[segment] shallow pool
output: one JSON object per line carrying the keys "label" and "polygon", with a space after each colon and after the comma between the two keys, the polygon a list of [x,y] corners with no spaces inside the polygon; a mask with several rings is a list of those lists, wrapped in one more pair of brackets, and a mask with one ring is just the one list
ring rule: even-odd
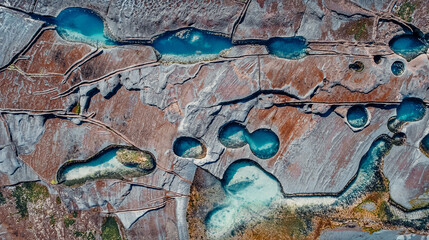
{"label": "shallow pool", "polygon": [[187,28],[179,30],[167,32],[155,38],[152,45],[162,56],[163,61],[188,62],[195,62],[214,59],[220,56],[221,51],[231,48],[232,44],[231,40],[227,37],[221,35],[206,31],[199,30],[194,28]]}
{"label": "shallow pool", "polygon": [[239,148],[249,144],[250,149],[255,156],[262,159],[267,159],[273,157],[279,151],[280,142],[278,137],[272,130],[268,129],[259,129],[251,133],[248,132],[244,125],[236,122],[232,122],[225,125],[220,129],[218,137],[220,142],[227,148]]}
{"label": "shallow pool", "polygon": [[358,129],[362,128],[366,125],[367,125],[369,118],[368,113],[365,107],[363,106],[354,106],[350,108],[349,107],[347,114],[347,121],[350,125],[351,126]]}
{"label": "shallow pool", "polygon": [[195,158],[200,159],[205,157],[206,155],[206,149],[204,145],[198,140],[194,138],[190,137],[178,137],[180,138],[176,139],[173,145],[173,150],[175,154],[181,157],[188,158]]}
{"label": "shallow pool", "polygon": [[397,54],[403,57],[408,61],[410,61],[420,55],[426,52],[428,48],[427,45],[424,40],[421,39],[416,36],[408,34],[404,34],[404,35],[395,36],[389,43],[390,48]]}
{"label": "shallow pool", "polygon": [[269,53],[281,58],[292,59],[299,59],[305,57],[307,53],[307,43],[305,38],[301,37],[284,37],[286,38],[275,37],[267,41],[267,48]]}
{"label": "shallow pool", "polygon": [[[151,172],[155,166],[155,162],[150,154],[144,155],[143,156],[148,158],[146,163],[141,164],[141,162],[125,162],[122,160],[118,160],[117,155],[118,151],[123,151],[119,148],[112,148],[85,161],[75,161],[67,162],[58,170],[57,177],[58,183],[62,183],[68,186],[79,185],[91,180],[102,179],[122,179],[128,177],[137,177],[145,175]],[[140,151],[130,150],[126,151],[130,151],[131,155],[140,154]]]}
{"label": "shallow pool", "polygon": [[395,76],[399,76],[403,74],[405,70],[405,64],[403,62],[399,61],[395,61],[391,66],[391,70],[392,72]]}
{"label": "shallow pool", "polygon": [[397,119],[401,121],[416,121],[421,120],[424,116],[426,111],[426,107],[424,103],[421,99],[415,98],[405,98],[397,108]]}
{"label": "shallow pool", "polygon": [[93,11],[88,9],[80,8],[67,8],[60,12],[58,16],[55,19],[56,29],[60,36],[65,39],[69,41],[74,41],[87,43],[93,45],[112,45],[115,43],[107,37],[104,32],[104,24],[102,18]]}
{"label": "shallow pool", "polygon": [[215,237],[220,237],[229,233],[235,228],[245,224],[252,220],[256,220],[258,217],[257,212],[268,207],[275,201],[283,198],[281,186],[277,179],[267,172],[254,162],[249,160],[241,160],[235,162],[230,165],[224,174],[222,185],[226,195],[225,202],[219,207],[212,210],[208,215],[206,219],[207,230],[210,236]]}

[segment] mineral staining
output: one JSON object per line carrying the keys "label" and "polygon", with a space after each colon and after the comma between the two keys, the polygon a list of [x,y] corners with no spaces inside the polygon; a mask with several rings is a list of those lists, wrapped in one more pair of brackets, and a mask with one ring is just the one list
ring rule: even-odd
{"label": "mineral staining", "polygon": [[397,119],[401,121],[416,121],[420,120],[424,117],[426,110],[425,104],[424,103],[421,99],[415,98],[405,98],[398,107],[397,110]]}
{"label": "mineral staining", "polygon": [[82,42],[97,46],[112,45],[115,43],[107,37],[104,33],[104,24],[102,19],[95,12],[88,9],[80,8],[68,8],[60,12],[61,13],[55,18],[56,29],[60,36],[69,41],[73,41]]}
{"label": "mineral staining", "polygon": [[218,138],[223,145],[228,148],[239,148],[249,144],[250,149],[256,157],[263,159],[267,159],[273,157],[278,152],[280,143],[278,136],[272,131],[268,129],[259,129],[253,132],[254,133],[249,133],[246,128],[242,125],[236,122],[232,122],[225,125],[220,129]]}
{"label": "mineral staining", "polygon": [[389,43],[390,48],[397,54],[403,57],[408,61],[410,61],[415,58],[421,54],[426,53],[428,47],[424,40],[419,38],[416,36],[408,34],[403,34],[405,35],[400,35],[393,38]]}
{"label": "mineral staining", "polygon": [[[226,194],[226,198],[219,207],[215,208],[208,214],[205,222],[207,234],[211,238],[221,238],[230,236],[238,228],[244,229],[252,224],[270,216],[274,212],[276,214],[278,208],[282,208],[297,207],[300,211],[309,213],[324,212],[339,208],[348,208],[353,205],[356,201],[361,200],[369,193],[385,194],[387,187],[382,177],[380,168],[383,158],[387,155],[394,145],[394,141],[403,141],[405,136],[401,134],[395,134],[393,138],[383,134],[374,140],[367,153],[363,156],[357,173],[354,179],[339,193],[335,197],[329,196],[319,196],[315,195],[303,196],[283,195],[281,186],[277,179],[265,171],[257,164],[248,160],[239,160],[230,165],[224,174],[222,181],[222,186]],[[383,210],[386,213],[382,216],[385,220],[393,216],[389,209],[389,206],[385,202]]]}
{"label": "mineral staining", "polygon": [[396,61],[392,64],[391,69],[392,73],[396,76],[398,76],[402,75],[405,70],[405,66],[403,62],[399,61]]}
{"label": "mineral staining", "polygon": [[152,45],[161,55],[161,60],[168,62],[180,62],[189,63],[207,60],[215,59],[219,57],[221,52],[232,47],[232,44],[230,39],[212,32],[204,31],[192,28],[187,28],[179,30],[167,32],[155,38]]}
{"label": "mineral staining", "polygon": [[173,150],[175,154],[181,157],[188,158],[192,158],[201,159],[205,157],[206,155],[206,147],[198,140],[194,138],[190,137],[178,137],[180,138],[176,139],[173,145]]}
{"label": "mineral staining", "polygon": [[353,128],[360,129],[367,125],[367,124],[369,120],[369,116],[368,112],[366,108],[362,106],[354,106],[350,108],[349,109],[347,113],[347,121]]}
{"label": "mineral staining", "polygon": [[226,194],[226,198],[225,202],[222,206],[215,209],[209,214],[206,220],[207,230],[210,237],[221,237],[227,234],[236,227],[256,218],[257,212],[271,205],[273,202],[282,198],[281,186],[277,180],[273,176],[266,172],[254,162],[245,160],[232,163],[225,173],[222,181],[222,185]]}
{"label": "mineral staining", "polygon": [[280,38],[275,38],[268,40],[267,44],[267,48],[269,52],[269,53],[281,58],[291,59],[293,60],[302,58],[306,56],[307,52],[307,43],[305,38],[301,37]]}
{"label": "mineral staining", "polygon": [[73,161],[67,162],[58,170],[57,177],[58,183],[62,183],[65,185],[70,186],[79,185],[91,180],[102,179],[120,179],[143,176],[153,171],[155,167],[155,161],[151,154],[137,150],[125,148],[111,148],[85,161]]}

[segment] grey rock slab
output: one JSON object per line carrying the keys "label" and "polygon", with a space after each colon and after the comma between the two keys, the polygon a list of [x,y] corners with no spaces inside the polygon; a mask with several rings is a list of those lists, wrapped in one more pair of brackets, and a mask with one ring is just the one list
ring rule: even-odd
{"label": "grey rock slab", "polygon": [[7,66],[18,53],[23,50],[28,43],[31,42],[33,37],[42,26],[43,22],[33,20],[29,18],[24,14],[2,7],[0,7],[0,68]]}

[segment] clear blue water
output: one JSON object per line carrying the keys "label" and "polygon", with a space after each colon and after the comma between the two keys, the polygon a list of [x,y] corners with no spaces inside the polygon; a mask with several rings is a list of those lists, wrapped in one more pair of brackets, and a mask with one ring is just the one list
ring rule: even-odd
{"label": "clear blue water", "polygon": [[245,224],[252,220],[256,220],[259,211],[270,206],[275,201],[284,197],[281,191],[281,186],[277,179],[262,169],[259,165],[252,161],[246,160],[237,161],[230,165],[224,174],[222,182],[222,186],[226,194],[226,198],[221,207],[215,208],[207,215],[206,222],[207,230],[210,236],[215,237],[225,236],[238,226]]}
{"label": "clear blue water", "polygon": [[249,146],[252,151],[255,155],[256,156],[262,159],[267,159],[272,157],[278,152],[280,143],[279,139],[276,134],[272,131],[268,129],[259,129],[248,135],[246,139]]}
{"label": "clear blue water", "polygon": [[405,64],[403,62],[399,61],[395,61],[391,66],[391,70],[393,74],[397,76],[402,75],[405,70]]}
{"label": "clear blue water", "polygon": [[278,136],[272,131],[268,129],[259,129],[253,132],[254,133],[249,133],[246,128],[242,125],[236,122],[232,122],[227,124],[220,129],[218,138],[223,145],[228,148],[239,148],[249,144],[249,146],[254,155],[262,159],[267,159],[272,157],[278,152],[280,143]]}
{"label": "clear blue water", "polygon": [[292,59],[299,59],[305,57],[307,53],[307,43],[305,38],[301,37],[278,38],[276,38],[278,37],[268,40],[267,44],[267,48],[269,52],[269,53],[281,58]]}
{"label": "clear blue water", "polygon": [[373,142],[368,151],[361,160],[357,175],[355,179],[351,183],[345,191],[339,196],[338,201],[340,204],[344,204],[354,200],[367,190],[367,188],[373,185],[377,180],[377,173],[379,169],[382,160],[388,153],[392,149],[393,145],[390,138],[386,135],[382,135]]}
{"label": "clear blue water", "polygon": [[199,30],[194,28],[187,28],[179,30],[166,32],[154,39],[152,46],[162,55],[162,59],[166,61],[193,62],[204,60],[207,60],[219,57],[221,51],[232,47],[232,43],[230,39],[226,37],[206,31]]}
{"label": "clear blue water", "polygon": [[80,8],[67,8],[60,12],[60,14],[56,17],[55,22],[57,26],[57,31],[61,37],[67,40],[71,41],[75,41],[82,42],[94,45],[111,45],[115,43],[104,35],[104,24],[102,19],[95,12],[88,9]]}
{"label": "clear blue water", "polygon": [[202,143],[198,140],[194,138],[190,137],[180,137],[174,142],[173,146],[173,150],[175,154],[181,157],[188,158],[204,158],[206,153],[205,148]]}
{"label": "clear blue water", "polygon": [[428,48],[428,47],[424,40],[420,39],[414,35],[404,34],[405,35],[400,35],[393,38],[389,43],[390,48],[397,54],[403,57],[408,61],[410,61],[415,58],[421,54],[426,52]]}
{"label": "clear blue water", "polygon": [[76,162],[65,167],[60,169],[57,175],[57,179],[59,183],[63,183],[66,185],[70,185],[81,184],[85,182],[90,180],[101,179],[121,179],[126,176],[143,175],[138,167],[131,166],[127,166],[118,161],[116,157],[116,153],[119,149],[112,149],[107,151],[101,155],[87,162]]}
{"label": "clear blue water", "polygon": [[426,107],[422,100],[417,98],[405,98],[397,108],[397,119],[401,121],[416,121],[421,120],[424,116],[426,111]]}
{"label": "clear blue water", "polygon": [[380,178],[379,172],[382,160],[389,152],[393,148],[392,139],[386,135],[381,135],[372,143],[366,154],[362,157],[356,177],[338,197],[324,196],[290,197],[284,197],[280,183],[276,178],[261,168],[259,165],[252,161],[244,160],[237,161],[230,165],[224,174],[222,181],[222,186],[226,194],[226,198],[221,207],[215,208],[207,215],[206,220],[207,234],[213,238],[221,238],[226,237],[233,232],[235,228],[244,226],[251,221],[258,221],[259,218],[264,216],[264,210],[270,209],[275,202],[291,203],[304,202],[304,206],[315,207],[329,201],[330,206],[335,209],[339,206],[347,205],[352,203],[368,191],[378,186]]}
{"label": "clear blue water", "polygon": [[347,121],[352,127],[356,128],[360,128],[364,127],[367,123],[369,119],[369,117],[366,109],[362,106],[354,106],[350,108],[349,107],[347,114]]}
{"label": "clear blue water", "polygon": [[428,134],[421,140],[420,144],[420,148],[423,152],[425,154],[428,156],[429,156],[429,134]]}
{"label": "clear blue water", "polygon": [[246,135],[247,137],[248,133],[248,132],[244,126],[240,124],[235,122],[232,122],[225,125],[220,129],[218,138],[219,140],[225,147],[230,148],[239,148],[245,146],[247,143]]}

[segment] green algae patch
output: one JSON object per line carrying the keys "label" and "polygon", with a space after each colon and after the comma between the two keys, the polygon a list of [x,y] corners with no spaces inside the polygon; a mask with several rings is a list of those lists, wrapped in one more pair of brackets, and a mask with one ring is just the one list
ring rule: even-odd
{"label": "green algae patch", "polygon": [[46,186],[33,182],[26,182],[19,186],[18,186],[13,190],[12,195],[15,199],[15,204],[19,214],[20,214],[22,218],[24,218],[28,216],[28,202],[35,203],[40,200],[44,200],[49,197],[49,192]]}
{"label": "green algae patch", "polygon": [[117,152],[117,157],[118,161],[128,166],[134,166],[144,170],[150,170],[154,168],[154,163],[153,159],[151,155],[145,152],[128,149],[119,149]]}
{"label": "green algae patch", "polygon": [[94,233],[90,231],[84,232],[75,231],[73,235],[78,238],[82,239],[91,240],[96,240],[95,234]]}
{"label": "green algae patch", "polygon": [[413,210],[428,207],[429,205],[429,190],[426,191],[426,192],[416,198],[413,199],[408,202],[411,204]]}
{"label": "green algae patch", "polygon": [[4,197],[2,192],[0,192],[0,205],[2,205],[6,203],[6,201],[5,197]]}
{"label": "green algae patch", "polygon": [[104,222],[102,226],[102,230],[101,237],[103,240],[122,240],[118,225],[114,217],[107,217]]}
{"label": "green algae patch", "polygon": [[72,108],[72,112],[76,114],[80,114],[81,110],[81,106],[79,102]]}
{"label": "green algae patch", "polygon": [[64,224],[66,228],[68,228],[73,225],[76,221],[75,219],[70,218],[66,217],[64,220]]}
{"label": "green algae patch", "polygon": [[408,22],[411,22],[412,20],[412,15],[414,12],[416,8],[416,4],[407,1],[401,5],[400,6],[398,12],[397,10],[397,15],[402,19]]}
{"label": "green algae patch", "polygon": [[368,19],[361,19],[351,23],[350,24],[346,29],[346,34],[351,35],[353,35],[354,39],[357,41],[368,39],[370,35],[370,31],[367,29],[370,27],[371,21]]}

